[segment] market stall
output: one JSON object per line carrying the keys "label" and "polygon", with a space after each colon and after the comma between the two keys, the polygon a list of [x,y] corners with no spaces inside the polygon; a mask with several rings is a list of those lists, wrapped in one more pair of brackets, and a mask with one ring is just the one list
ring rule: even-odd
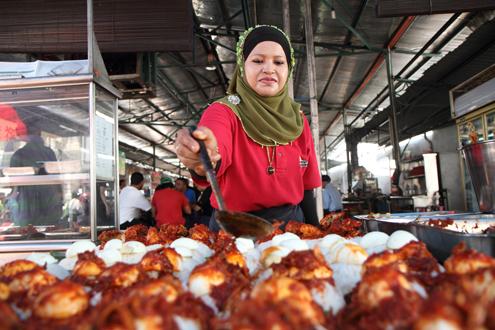
{"label": "market stall", "polygon": [[29,63],[2,63],[0,71],[20,72],[19,65],[25,65],[24,76],[0,80],[0,96],[2,111],[2,128],[11,128],[11,134],[3,138],[0,149],[1,167],[0,187],[6,196],[5,208],[0,229],[0,258],[12,258],[14,253],[29,251],[64,250],[75,240],[90,238],[95,241],[99,229],[115,227],[118,216],[115,208],[118,192],[118,173],[117,162],[118,150],[116,109],[118,92],[110,86],[103,84],[88,71],[88,61],[65,61]]}
{"label": "market stall", "polygon": [[[185,10],[171,13],[163,20],[182,20],[193,40],[184,39],[185,49],[144,48],[147,53],[128,57],[146,59],[116,84],[126,89],[130,98],[118,104],[119,95],[106,76],[103,61],[93,43],[92,0],[88,0],[88,60],[0,64],[0,192],[5,195],[0,225],[0,329],[178,329],[183,330],[364,329],[495,329],[495,293],[494,141],[480,141],[493,139],[494,105],[454,117],[469,143],[462,144],[481,212],[463,214],[450,212],[352,215],[344,212],[330,213],[316,226],[294,221],[272,223],[272,234],[256,240],[210,230],[205,226],[162,225],[154,228],[138,225],[118,230],[119,124],[125,137],[121,145],[155,170],[157,159],[180,172],[184,169],[174,154],[177,129],[196,125],[206,104],[223,96],[236,53],[235,43],[240,31],[252,25],[250,1],[191,2],[175,1]],[[368,129],[377,131],[377,143],[393,139],[396,169],[400,169],[399,133],[409,131],[422,134],[427,127],[417,127],[437,121],[430,102],[425,107],[415,98],[395,103],[394,97],[409,96],[408,86],[426,76],[428,82],[410,89],[422,95],[454,83],[447,79],[455,69],[440,68],[440,78],[430,78],[424,64],[433,57],[436,63],[453,49],[444,49],[452,41],[458,45],[467,38],[460,33],[492,18],[481,13],[417,17],[408,15],[401,20],[376,21],[367,2],[324,1],[311,21],[312,3],[306,0],[303,11],[289,15],[289,1],[284,1],[284,24],[290,31],[289,17],[293,16],[300,29],[286,34],[296,45],[297,63],[307,62],[308,79],[298,63],[293,77],[295,101],[310,104],[313,139],[323,143],[325,154],[343,138],[346,143],[347,164],[352,162],[351,137],[365,137]],[[407,196],[392,196],[391,210],[414,209],[411,195],[422,195],[429,200],[440,190],[438,168],[433,169],[436,183],[430,184],[427,162],[437,163],[437,154],[421,155],[402,168],[408,175]],[[345,211],[367,213],[382,197],[379,176],[361,175],[354,189],[358,199],[343,201]],[[99,21],[104,31],[133,32],[132,17],[153,27],[164,28],[152,16],[140,17],[127,2],[118,7],[127,15],[116,14],[111,30],[108,22],[115,12],[96,2],[108,21]],[[265,23],[277,16],[275,2],[254,2],[254,20]],[[471,48],[488,55],[490,47],[477,35]],[[138,38],[140,43],[154,45],[166,34],[159,30],[155,36]],[[479,61],[470,52],[455,65],[459,67]],[[141,12],[154,12],[150,4],[175,2],[139,2]],[[274,175],[273,154],[267,153],[268,175]],[[136,37],[132,33],[116,39],[132,44]],[[389,121],[388,137],[383,138],[385,118]],[[147,180],[156,184],[159,177],[155,171]],[[152,78],[139,81],[142,69]],[[299,167],[304,168],[308,162],[299,157]],[[424,114],[416,118],[408,117],[412,112]],[[259,188],[256,176],[249,182]],[[120,20],[130,24],[120,29]],[[392,112],[386,109],[389,96]],[[328,170],[328,160],[320,170]],[[301,87],[310,85],[309,94]],[[353,177],[348,172],[349,188]]]}

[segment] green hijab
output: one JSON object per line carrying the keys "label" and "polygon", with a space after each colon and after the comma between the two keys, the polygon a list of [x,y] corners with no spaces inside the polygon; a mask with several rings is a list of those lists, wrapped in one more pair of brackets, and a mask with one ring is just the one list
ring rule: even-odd
{"label": "green hijab", "polygon": [[[268,146],[285,145],[297,139],[301,134],[303,130],[303,118],[300,112],[300,104],[294,102],[288,94],[288,88],[287,81],[282,90],[277,95],[268,97],[258,95],[248,84],[243,78],[244,64],[243,48],[246,37],[260,25],[245,31],[239,39],[236,50],[237,58],[237,65],[227,91],[227,96],[217,101],[229,107],[241,121],[243,129],[250,138],[257,143],[263,146]],[[289,67],[289,78],[295,63],[294,56],[294,52],[291,46],[290,50],[291,58],[287,60]],[[283,31],[271,25],[271,28],[276,29],[286,37],[290,44],[289,40]]]}

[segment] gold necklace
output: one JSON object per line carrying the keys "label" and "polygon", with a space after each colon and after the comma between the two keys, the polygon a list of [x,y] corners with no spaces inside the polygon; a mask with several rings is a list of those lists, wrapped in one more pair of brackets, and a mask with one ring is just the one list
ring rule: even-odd
{"label": "gold necklace", "polygon": [[275,158],[276,150],[276,146],[272,147],[272,154],[270,158],[269,146],[267,146],[266,149],[267,156],[268,162],[268,166],[266,172],[267,170],[268,175],[271,175],[275,173],[275,168],[272,166],[274,158]]}

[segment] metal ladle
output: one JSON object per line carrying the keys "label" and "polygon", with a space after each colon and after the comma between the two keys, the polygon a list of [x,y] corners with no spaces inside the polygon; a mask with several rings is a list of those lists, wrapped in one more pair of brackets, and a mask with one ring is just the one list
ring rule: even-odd
{"label": "metal ladle", "polygon": [[195,140],[199,143],[200,149],[200,159],[205,169],[207,178],[211,186],[214,195],[218,203],[219,209],[215,211],[215,219],[221,229],[237,237],[246,237],[254,239],[258,239],[266,236],[272,233],[274,229],[271,223],[264,219],[254,215],[242,212],[233,212],[226,209],[224,200],[219,187],[213,167],[205,146],[204,141],[200,140]]}

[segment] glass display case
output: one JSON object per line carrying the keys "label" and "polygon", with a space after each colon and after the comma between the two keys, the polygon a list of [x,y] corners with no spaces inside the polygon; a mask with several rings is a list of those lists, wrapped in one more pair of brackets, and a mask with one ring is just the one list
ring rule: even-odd
{"label": "glass display case", "polygon": [[118,92],[107,86],[100,85],[91,74],[55,76],[54,77],[0,80],[0,248],[0,252],[13,251],[33,251],[62,249],[77,239],[96,239],[99,230],[118,226],[118,175],[117,102]]}

